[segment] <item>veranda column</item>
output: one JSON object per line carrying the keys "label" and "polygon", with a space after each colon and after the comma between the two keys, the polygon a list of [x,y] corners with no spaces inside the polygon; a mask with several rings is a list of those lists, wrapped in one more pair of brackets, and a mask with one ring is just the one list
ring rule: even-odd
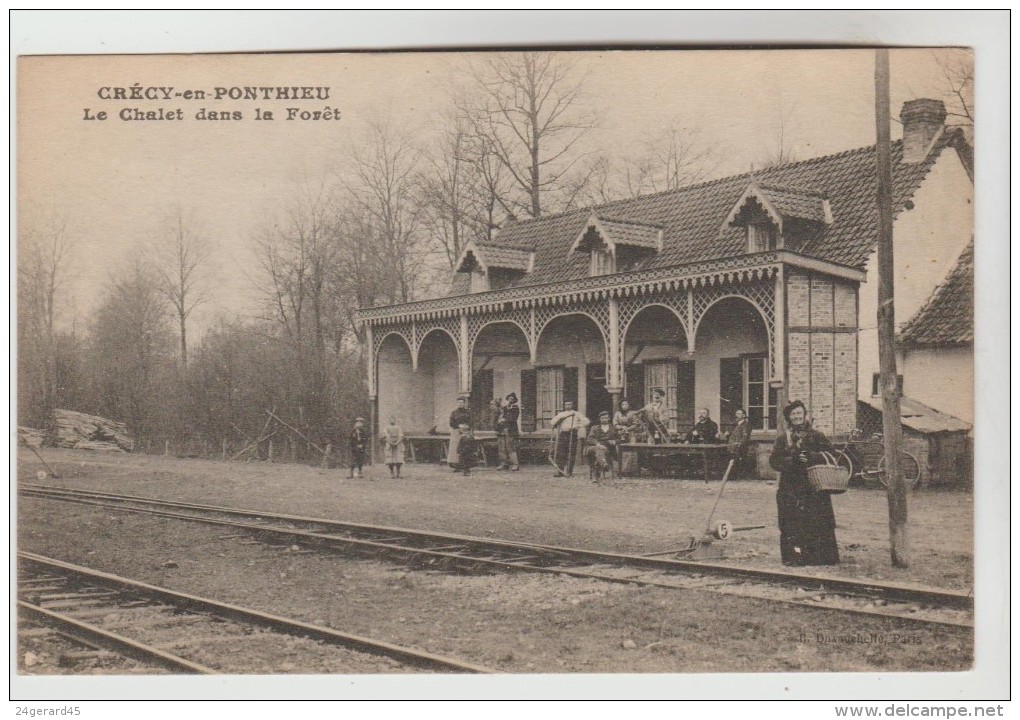
{"label": "veranda column", "polygon": [[783,432],[783,421],[782,410],[787,402],[786,353],[786,296],[784,266],[780,264],[774,279],[774,313],[773,342],[771,347],[773,370],[769,386],[778,385],[776,429]]}
{"label": "veranda column", "polygon": [[694,316],[694,288],[692,284],[687,290],[687,310],[685,326],[686,340],[688,349],[687,351],[689,356],[693,356],[695,349]]}
{"label": "veranda column", "polygon": [[622,378],[619,323],[619,313],[618,300],[614,298],[609,298],[609,349],[607,361],[607,390],[611,396],[614,416],[619,410],[620,398],[623,387]]}
{"label": "veranda column", "polygon": [[460,395],[465,398],[469,397],[471,390],[471,349],[469,345],[469,339],[468,320],[465,312],[461,310],[460,317],[460,340],[459,344],[460,362]]}
{"label": "veranda column", "polygon": [[376,448],[375,441],[378,391],[374,345],[374,337],[371,323],[366,323],[365,339],[366,343],[366,359],[368,383],[368,394],[370,409],[370,458],[374,463]]}

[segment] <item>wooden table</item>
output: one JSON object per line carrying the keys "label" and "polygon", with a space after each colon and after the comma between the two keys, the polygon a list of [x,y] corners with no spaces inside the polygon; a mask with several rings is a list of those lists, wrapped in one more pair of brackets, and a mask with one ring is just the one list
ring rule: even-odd
{"label": "wooden table", "polygon": [[660,444],[644,443],[622,443],[617,447],[618,463],[618,475],[623,477],[624,453],[633,452],[638,455],[638,464],[640,468],[642,455],[656,454],[670,456],[680,456],[701,455],[704,477],[706,483],[710,481],[710,459],[725,457],[728,453],[727,445],[723,444],[693,444],[671,443]]}
{"label": "wooden table", "polygon": [[[412,463],[427,462],[445,463],[448,454],[450,434],[412,434],[403,436],[407,447],[408,461]],[[519,455],[540,456],[543,463],[550,444],[549,433],[547,432],[522,433],[518,439]],[[493,464],[498,465],[497,437],[493,431],[479,431],[474,434],[479,447],[480,459],[482,466],[489,466],[490,457],[493,458]]]}
{"label": "wooden table", "polygon": [[434,456],[444,462],[448,454],[450,435],[405,435],[404,439],[407,444],[409,462],[414,463],[419,462],[417,448],[422,448],[426,463]]}
{"label": "wooden table", "polygon": [[[426,435],[405,435],[404,439],[407,445],[409,462],[418,463],[419,450],[423,456],[423,462],[430,462],[445,463],[449,452],[450,435],[446,434]],[[489,466],[489,452],[491,452],[495,458],[497,451],[495,434],[490,431],[480,431],[475,433],[478,450],[478,460],[482,466]]]}

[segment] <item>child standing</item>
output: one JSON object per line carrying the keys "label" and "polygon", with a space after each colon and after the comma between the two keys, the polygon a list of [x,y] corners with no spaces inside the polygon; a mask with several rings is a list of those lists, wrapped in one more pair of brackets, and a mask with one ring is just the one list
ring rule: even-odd
{"label": "child standing", "polygon": [[361,478],[362,467],[367,458],[368,435],[364,428],[365,419],[358,417],[355,421],[354,426],[349,436],[350,468],[348,479]]}
{"label": "child standing", "polygon": [[458,469],[462,470],[465,476],[469,476],[471,467],[475,465],[478,449],[477,442],[472,433],[470,427],[466,422],[459,425],[459,437],[460,435],[458,450],[460,460]]}
{"label": "child standing", "polygon": [[386,457],[386,461],[391,473],[391,477],[400,478],[400,470],[405,458],[404,437],[402,431],[397,422],[396,417],[390,416],[389,423],[384,429],[381,436],[384,443]]}

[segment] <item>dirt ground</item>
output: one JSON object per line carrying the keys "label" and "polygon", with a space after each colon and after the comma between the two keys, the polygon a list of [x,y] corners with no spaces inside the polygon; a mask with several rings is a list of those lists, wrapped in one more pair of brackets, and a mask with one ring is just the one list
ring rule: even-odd
{"label": "dirt ground", "polygon": [[[173,588],[255,607],[469,661],[508,672],[629,672],[962,670],[973,662],[972,634],[964,630],[932,629],[879,618],[849,618],[821,610],[785,606],[697,591],[638,588],[560,577],[521,575],[464,576],[435,572],[412,572],[395,565],[316,554],[292,553],[239,542],[216,528],[37,499],[21,499],[18,509],[18,547]],[[148,456],[105,456],[50,450],[43,457],[63,478],[51,483],[340,519],[629,552],[648,552],[677,545],[677,539],[703,524],[716,488],[697,481],[631,480],[595,487],[583,477],[555,481],[544,467],[509,473],[480,470],[466,478],[434,466],[405,466],[406,479],[392,480],[376,466],[364,480],[345,480],[346,472],[285,465],[238,464]],[[892,571],[886,560],[884,494],[864,489],[835,499],[843,564],[829,572],[969,589],[970,573],[971,497],[965,494],[913,494],[914,563],[909,570]],[[767,530],[744,534],[726,546],[735,563],[779,567],[773,485],[740,483],[729,486],[718,513],[736,524],[767,524]],[[31,456],[20,459],[19,480],[33,482],[40,463]],[[295,659],[281,657],[277,672],[290,672]]]}

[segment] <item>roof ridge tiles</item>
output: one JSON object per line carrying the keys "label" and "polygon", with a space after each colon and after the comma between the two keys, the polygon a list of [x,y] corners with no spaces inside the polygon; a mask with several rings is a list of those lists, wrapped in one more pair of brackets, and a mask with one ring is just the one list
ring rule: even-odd
{"label": "roof ridge tiles", "polygon": [[[626,204],[661,198],[671,195],[707,188],[717,184],[730,183],[742,178],[756,181],[760,187],[770,182],[764,176],[773,176],[782,171],[827,161],[846,156],[875,151],[875,144],[857,147],[829,154],[783,164],[764,169],[739,173],[659,192],[614,200],[599,204],[572,209],[524,220],[520,220],[507,227],[515,229],[553,220],[564,219],[574,214],[594,214],[598,217],[600,209],[614,208]],[[892,143],[894,150],[903,144],[901,139]],[[932,149],[941,148],[942,143],[941,138]],[[945,132],[943,136],[951,134]]]}
{"label": "roof ridge tiles", "polygon": [[659,223],[640,222],[633,220],[614,217],[594,213],[598,220],[606,222],[616,223],[641,227],[652,228],[662,230],[666,225]]}

